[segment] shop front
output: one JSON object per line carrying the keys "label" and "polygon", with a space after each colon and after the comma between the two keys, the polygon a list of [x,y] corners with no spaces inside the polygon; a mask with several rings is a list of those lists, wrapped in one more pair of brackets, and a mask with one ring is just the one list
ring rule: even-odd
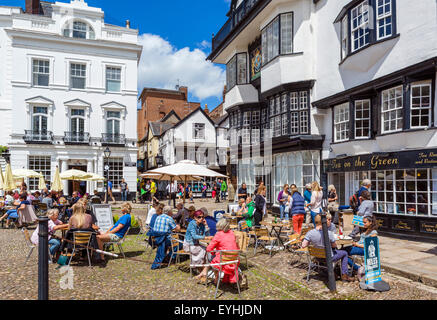
{"label": "shop front", "polygon": [[363,179],[370,179],[372,183],[371,192],[375,207],[374,212],[377,218],[381,232],[396,234],[420,238],[430,238],[437,239],[437,149],[423,149],[421,150],[392,152],[388,153],[375,153],[343,158],[330,159],[323,161],[323,168],[328,180],[328,184],[333,184],[338,189],[340,205],[349,204],[349,197],[358,190]]}

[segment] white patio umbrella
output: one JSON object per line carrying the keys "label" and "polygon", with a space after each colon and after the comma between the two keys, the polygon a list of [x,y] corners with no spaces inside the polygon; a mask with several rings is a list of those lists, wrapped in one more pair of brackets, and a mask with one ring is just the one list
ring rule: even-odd
{"label": "white patio umbrella", "polygon": [[54,191],[59,192],[63,190],[63,185],[61,181],[59,170],[58,166],[57,168],[56,166],[55,174],[53,178],[53,181],[51,185],[51,190]]}
{"label": "white patio umbrella", "polygon": [[[187,180],[199,180],[199,177],[219,177],[228,178],[224,175],[200,165],[198,165],[195,161],[187,160],[183,160],[175,164],[148,171],[144,174],[160,174],[160,178],[153,178],[159,180],[184,180],[185,185]],[[185,192],[184,194],[184,203],[185,201]]]}
{"label": "white patio umbrella", "polygon": [[106,179],[106,178],[97,174],[93,173],[88,173],[92,176],[91,177],[82,179],[77,179],[80,181],[105,181]]}
{"label": "white patio umbrella", "polygon": [[0,190],[3,190],[3,183],[4,179],[2,169],[0,165]]}
{"label": "white patio umbrella", "polygon": [[37,178],[41,177],[41,174],[35,171],[28,169],[24,169],[24,168],[22,169],[16,169],[12,170],[12,174],[14,179],[16,180],[26,178]]}
{"label": "white patio umbrella", "polygon": [[83,181],[83,180],[92,178],[92,174],[80,170],[74,169],[73,169],[62,172],[60,175],[61,180],[66,180]]}
{"label": "white patio umbrella", "polygon": [[41,173],[41,176],[39,178],[39,184],[38,186],[39,190],[44,190],[46,187],[46,183],[43,175]]}
{"label": "white patio umbrella", "polygon": [[16,189],[16,185],[15,185],[13,177],[11,168],[9,162],[6,166],[5,170],[5,174],[3,184],[3,190],[6,191],[11,191],[15,189]]}

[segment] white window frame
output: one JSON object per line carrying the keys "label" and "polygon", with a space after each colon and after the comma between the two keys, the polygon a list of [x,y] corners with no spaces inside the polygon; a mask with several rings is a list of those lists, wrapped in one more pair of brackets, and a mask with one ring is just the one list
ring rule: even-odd
{"label": "white window frame", "polygon": [[[41,59],[33,58],[32,61],[32,86],[39,87],[48,87],[50,84],[50,60],[46,59]],[[47,76],[47,85],[37,84],[35,82],[35,75],[42,75]],[[42,62],[45,64],[47,63],[47,65],[43,65],[44,66],[38,65]],[[35,67],[37,67],[39,71],[35,71]],[[48,72],[43,72],[46,70]],[[42,72],[40,71],[43,70]]]}
{"label": "white window frame", "polygon": [[[118,110],[108,110],[105,112],[106,116],[106,120],[105,118],[106,128],[105,126],[106,134],[120,135],[122,130],[121,126],[122,122],[121,123],[122,116],[122,112]],[[119,127],[118,125],[119,131],[120,132],[114,132],[115,127],[114,124],[115,120],[119,122]],[[119,117],[113,116],[108,116],[110,112],[117,112],[121,115]],[[113,132],[111,133],[108,132],[108,123],[111,122]]]}
{"label": "white window frame", "polygon": [[[404,105],[403,96],[403,85],[391,88],[381,91],[381,133],[385,134],[386,133],[398,132],[403,130]],[[395,129],[391,129],[385,130],[385,123],[388,122],[390,128],[390,122],[395,121],[396,124]],[[398,98],[402,99],[400,107],[398,103]],[[384,104],[387,103],[387,108],[388,109],[384,110]],[[390,92],[394,92],[394,96],[390,97]],[[399,110],[403,116],[398,117]],[[385,115],[389,115],[387,120],[384,119]],[[401,121],[401,126],[397,126],[399,121]],[[400,92],[400,96],[395,95]],[[394,106],[394,109],[389,107]],[[393,118],[393,113],[395,115]],[[390,103],[394,102],[394,104]]]}
{"label": "white window frame", "polygon": [[[122,84],[122,68],[117,66],[111,66],[107,65],[106,68],[105,76],[106,84],[105,82],[107,92],[121,92]],[[109,90],[108,85],[108,81],[118,82],[119,84],[119,90],[115,91]],[[109,76],[108,78],[109,74],[111,76],[117,75],[113,72],[114,70],[118,70],[119,72],[119,79],[113,78],[112,80]],[[108,71],[110,71],[112,70],[112,72],[110,72],[108,75]]]}
{"label": "white window frame", "polygon": [[[86,63],[70,62],[70,89],[79,90],[85,90],[87,87],[87,65]],[[84,79],[84,87],[82,88],[77,88],[73,87],[73,77],[76,78]],[[80,72],[79,76],[78,74],[73,75],[73,65],[76,66],[81,66],[81,69],[84,67],[84,70],[77,70],[75,68],[75,73]],[[82,75],[82,72],[84,71],[85,75]]]}
{"label": "white window frame", "polygon": [[259,125],[260,121],[260,111],[258,110],[254,111],[252,111],[252,124],[257,125]]}
{"label": "white window frame", "polygon": [[[429,81],[424,81],[411,83],[410,93],[410,128],[425,128],[431,126],[432,108],[431,109],[432,103],[432,80],[427,80]],[[418,111],[420,113],[419,117],[421,117],[423,109],[428,111],[428,124],[423,126],[412,126],[413,121],[413,110]],[[420,96],[413,96],[413,88],[420,88]],[[422,88],[428,87],[429,96],[422,95]],[[426,103],[423,103],[424,98],[427,98],[429,102],[427,106],[422,106]],[[420,101],[419,105],[417,106],[413,99],[419,99]]]}
{"label": "white window frame", "polygon": [[[42,174],[46,182],[50,184],[51,178],[51,156],[39,155],[28,155],[28,168]],[[30,191],[37,191],[39,188],[39,178],[29,178],[28,185]]]}
{"label": "white window frame", "polygon": [[[46,125],[45,132],[50,131],[49,128],[49,108],[50,107],[46,106],[33,105],[32,108],[31,124],[31,128],[32,132],[38,132],[40,133],[44,131],[38,127],[37,131],[35,127],[34,129],[34,119],[35,117],[39,117],[40,119],[40,128],[42,123],[40,118],[45,117],[46,119]],[[44,113],[39,112],[35,112],[35,108],[44,108],[48,111]]]}
{"label": "white window frame", "polygon": [[[370,19],[370,12],[369,8],[370,8],[368,0],[364,0],[359,4],[352,9],[351,10],[351,51],[354,52],[366,46],[370,43],[370,31],[369,27]],[[358,37],[355,37],[355,32],[360,32],[360,29],[363,30],[363,34],[359,34]],[[361,38],[364,38],[362,46],[359,44]],[[355,41],[358,40],[358,44],[359,45],[355,46]],[[366,34],[369,40],[366,43]],[[354,27],[354,23],[356,20],[356,27]],[[354,12],[356,12],[356,17],[354,17]],[[367,15],[367,20],[365,19]],[[361,11],[361,13],[358,12]]]}
{"label": "white window frame", "polygon": [[204,123],[193,123],[193,139],[197,140],[201,140],[205,139],[205,127],[206,127]]}
{"label": "white window frame", "polygon": [[[349,114],[349,103],[345,103],[338,105],[334,106],[334,142],[339,142],[348,141],[349,139],[349,123],[350,119]],[[338,132],[340,136],[338,139],[337,134]]]}
{"label": "white window frame", "polygon": [[[355,106],[354,110],[355,116],[355,139],[366,139],[370,138],[371,130],[371,103],[370,99],[366,99],[362,100],[356,100],[354,104]],[[363,105],[368,104],[368,108],[369,116],[368,118],[362,117],[358,117],[357,111],[358,111],[360,107],[361,109],[362,114],[365,110]],[[361,135],[361,136],[357,135],[357,130],[361,130],[360,129],[368,129],[368,135],[366,136]],[[365,123],[363,122],[367,120],[369,124],[368,128],[367,128],[363,125],[362,126],[358,126],[358,122],[361,124]]]}
{"label": "white window frame", "polygon": [[[384,39],[393,35],[393,4],[392,0],[376,0],[377,25],[377,31],[376,29],[377,39],[379,40]],[[389,35],[387,32],[387,26],[391,24],[391,32]],[[381,28],[384,28],[384,35],[380,37],[380,32],[379,32]],[[383,12],[381,15],[379,12],[379,8],[383,8]],[[390,9],[387,11],[385,11],[385,7],[389,5]],[[391,18],[390,23],[386,22],[388,18]],[[382,1],[382,5],[379,4],[379,1]]]}
{"label": "white window frame", "polygon": [[348,54],[349,34],[348,14],[346,14],[343,18],[341,24],[341,39],[342,55],[342,59],[344,59]]}

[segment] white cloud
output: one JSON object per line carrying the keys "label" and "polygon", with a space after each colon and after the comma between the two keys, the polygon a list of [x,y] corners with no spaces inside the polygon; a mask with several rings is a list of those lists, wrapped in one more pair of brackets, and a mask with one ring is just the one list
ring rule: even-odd
{"label": "white cloud", "polygon": [[[225,71],[221,68],[206,60],[207,54],[198,48],[192,50],[187,47],[180,49],[175,48],[171,43],[157,35],[149,34],[143,34],[139,37],[139,41],[143,48],[142,55],[139,66],[139,80],[138,84],[140,92],[145,87],[153,87],[169,89],[173,89],[179,80],[180,85],[187,86],[192,95],[201,100],[212,97],[221,97],[225,80]],[[199,44],[199,47],[205,47],[209,42],[204,41]]]}

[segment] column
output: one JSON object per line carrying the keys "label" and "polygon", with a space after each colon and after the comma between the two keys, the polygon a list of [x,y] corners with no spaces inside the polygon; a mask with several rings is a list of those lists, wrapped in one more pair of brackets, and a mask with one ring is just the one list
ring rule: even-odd
{"label": "column", "polygon": [[[90,173],[94,173],[93,162],[93,160],[87,160],[87,172]],[[90,181],[88,181],[87,184],[87,193],[89,194],[93,194],[93,188],[94,182]]]}
{"label": "column", "polygon": [[[68,160],[60,160],[61,164],[62,162],[61,169],[61,173],[68,170]],[[64,191],[63,190],[64,195],[69,195],[68,184],[68,180],[61,180],[63,181]]]}

